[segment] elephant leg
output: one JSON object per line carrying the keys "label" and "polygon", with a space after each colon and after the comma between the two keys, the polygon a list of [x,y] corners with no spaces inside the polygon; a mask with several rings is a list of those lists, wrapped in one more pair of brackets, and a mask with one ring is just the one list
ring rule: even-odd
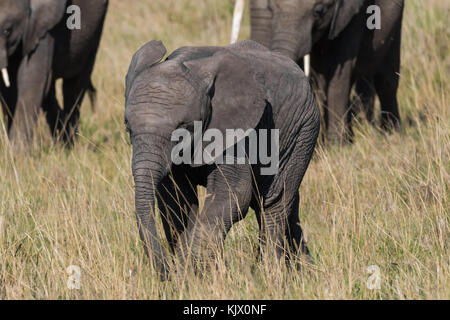
{"label": "elephant leg", "polygon": [[299,195],[297,194],[294,198],[288,211],[288,227],[285,234],[289,248],[288,253],[288,259],[299,256],[305,256],[308,263],[313,263],[312,259],[304,237],[303,231],[300,225],[299,211]]}
{"label": "elephant leg", "polygon": [[351,141],[352,135],[351,120],[351,108],[349,108],[349,97],[352,84],[352,75],[356,59],[356,58],[347,61],[337,67],[331,80],[328,87],[327,98],[327,138],[329,143],[341,145]]}
{"label": "elephant leg", "polygon": [[260,228],[260,249],[259,251],[261,256],[265,258],[269,255],[275,253],[277,260],[280,260],[287,256],[285,241],[285,232],[287,229],[288,223],[287,219],[286,200],[284,196],[284,189],[278,194],[276,195],[275,199],[264,199],[264,208],[261,213]]}
{"label": "elephant leg", "polygon": [[380,100],[381,108],[381,127],[386,130],[392,129],[399,130],[401,126],[401,123],[398,105],[397,94],[399,83],[400,55],[400,34],[399,34],[393,44],[390,50],[387,54],[387,61],[385,63],[385,67],[380,74],[375,75],[375,85],[376,91]]}
{"label": "elephant leg", "polygon": [[258,247],[257,254],[257,261],[261,261],[262,259],[263,249],[265,242],[264,238],[265,239],[263,226],[262,219],[262,214],[264,210],[263,200],[261,199],[259,194],[254,194],[254,195],[250,204],[250,207],[254,210],[256,219],[259,227]]}
{"label": "elephant leg", "polygon": [[208,176],[206,189],[207,195],[203,209],[198,215],[189,221],[188,226],[181,238],[177,247],[177,255],[185,262],[189,255],[198,261],[203,257],[213,259],[222,252],[224,242],[226,235],[231,228],[233,224],[244,218],[247,213],[252,194],[252,186],[251,171],[249,165],[218,165]]}
{"label": "elephant leg", "polygon": [[[294,204],[292,205],[294,198],[294,192],[286,192],[286,183],[283,183],[287,174],[282,174],[275,178],[272,186],[263,200],[262,207],[259,212],[259,217],[258,221],[260,230],[259,235],[259,246],[258,255],[260,259],[265,258],[274,254],[277,260],[281,260],[289,256],[287,245],[293,235],[290,231],[289,226],[289,218],[293,213]],[[294,190],[298,193],[298,187]],[[297,207],[297,216],[298,214],[298,205]]]}
{"label": "elephant leg", "polygon": [[355,89],[356,93],[359,98],[367,120],[371,123],[373,123],[374,110],[375,106],[375,94],[376,94],[374,86],[373,79],[372,78],[362,77],[357,80]]}
{"label": "elephant leg", "polygon": [[312,262],[309,251],[306,244],[300,224],[299,215],[299,198],[298,191],[294,194],[285,190],[283,190],[275,202],[267,205],[262,213],[260,223],[260,247],[259,254],[264,253],[264,255],[275,253],[276,258],[279,260],[285,259],[286,262],[292,260],[298,256],[305,256],[308,262]]}
{"label": "elephant leg", "polygon": [[87,86],[89,82],[89,78],[86,78],[84,74],[71,79],[64,79],[63,82],[64,109],[63,114],[64,114],[63,121],[64,119],[63,132],[63,139],[64,143],[68,146],[73,146],[74,140],[79,128],[80,110],[83,99],[87,89]]}
{"label": "elephant leg", "polygon": [[54,41],[48,34],[44,39],[41,39],[39,44],[35,51],[29,56],[23,59],[19,67],[17,80],[18,92],[18,97],[12,124],[9,133],[12,145],[18,147],[21,143],[25,146],[30,144],[33,139],[33,132],[36,125],[40,109],[44,98],[48,93],[50,86],[50,82],[52,78],[51,71],[53,53]]}
{"label": "elephant leg", "polygon": [[272,188],[264,200],[264,208],[261,221],[261,228],[263,231],[263,245],[273,247],[278,258],[286,257],[288,260],[299,253],[307,257],[308,262],[312,261],[309,255],[309,251],[304,240],[303,234],[299,220],[299,189],[302,181],[312,157],[319,133],[320,115],[317,109],[313,108],[301,128],[294,149],[290,155],[283,171],[280,171],[273,181]]}
{"label": "elephant leg", "polygon": [[54,139],[58,139],[58,131],[61,129],[63,120],[62,119],[62,110],[60,107],[56,97],[55,86],[55,81],[52,79],[50,88],[48,93],[43,102],[43,109],[45,113],[48,126],[52,135]]}
{"label": "elephant leg", "polygon": [[164,230],[171,249],[173,252],[175,250],[177,241],[180,236],[187,226],[189,219],[197,213],[198,209],[198,197],[196,191],[196,184],[191,183],[182,170],[176,168],[172,170],[171,176],[165,177],[158,188],[157,196],[158,206],[161,214]]}
{"label": "elephant leg", "polygon": [[[289,208],[284,211],[287,213],[287,221],[284,233],[285,239],[287,240],[288,250],[284,251],[285,249],[283,241],[283,232],[281,227],[278,231],[278,236],[274,236],[277,231],[272,230],[269,232],[266,219],[264,223],[262,219],[266,214],[270,215],[270,207],[267,211],[260,207],[259,201],[252,202],[251,206],[255,212],[255,214],[259,227],[259,241],[257,259],[259,262],[262,258],[265,249],[267,253],[268,238],[272,238],[271,243],[279,243],[275,248],[279,248],[283,247],[281,251],[276,252],[278,257],[282,257],[282,253],[286,253],[286,257],[290,260],[291,256],[295,256],[300,252],[308,256],[309,256],[309,252],[305,242],[303,239],[303,233],[300,224],[298,212],[298,194]],[[278,223],[274,221],[273,225],[277,225]],[[297,210],[296,213],[293,211]]]}
{"label": "elephant leg", "polygon": [[92,90],[91,73],[92,73],[95,61],[95,50],[89,61],[81,74],[69,79],[64,79],[63,84],[64,108],[63,114],[64,114],[63,138],[65,145],[72,146],[79,128],[80,114],[80,110],[86,90]]}

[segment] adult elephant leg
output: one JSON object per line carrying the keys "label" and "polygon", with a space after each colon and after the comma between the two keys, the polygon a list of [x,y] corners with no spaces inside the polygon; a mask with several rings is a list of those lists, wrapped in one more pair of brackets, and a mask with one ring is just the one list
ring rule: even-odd
{"label": "adult elephant leg", "polygon": [[375,77],[375,84],[377,89],[377,93],[379,97],[381,105],[381,127],[385,130],[391,130],[389,129],[399,130],[401,126],[400,114],[399,113],[398,103],[396,95],[398,86],[398,79],[395,79],[395,76],[379,75]]}
{"label": "adult elephant leg", "polygon": [[56,97],[55,86],[55,81],[56,80],[52,79],[50,88],[48,93],[43,102],[43,109],[45,113],[48,126],[52,135],[54,139],[58,139],[58,131],[62,124],[62,110],[60,107]]}
{"label": "adult elephant leg", "polygon": [[365,15],[358,14],[339,36],[332,43],[332,47],[327,55],[331,61],[329,65],[333,66],[327,70],[328,87],[327,90],[327,134],[328,142],[340,145],[345,144],[352,141],[353,134],[351,125],[352,111],[349,103],[350,93],[352,87],[355,80],[355,69],[357,58],[359,54],[362,40],[363,40],[366,21]]}
{"label": "adult elephant leg", "polygon": [[187,229],[181,237],[177,247],[177,254],[181,261],[187,262],[189,255],[196,261],[201,261],[202,258],[213,259],[221,253],[226,235],[231,228],[233,224],[244,218],[247,213],[251,198],[252,192],[252,182],[250,167],[247,165],[218,165],[208,176],[206,189],[207,195],[203,209],[198,215],[189,221]]}
{"label": "adult elephant leg", "polygon": [[72,78],[68,79],[64,79],[63,84],[64,107],[63,116],[63,125],[61,129],[63,132],[63,141],[68,147],[72,146],[79,128],[80,114],[80,110],[86,91],[92,87],[91,82],[91,76],[94,66],[97,46],[96,45],[91,53],[90,58],[86,66],[83,70],[83,72]]}
{"label": "adult elephant leg", "polygon": [[14,116],[9,134],[12,144],[17,147],[21,145],[26,146],[32,142],[34,128],[35,128],[39,113],[44,98],[48,93],[52,76],[51,71],[53,56],[54,40],[48,35],[41,39],[35,51],[29,56],[23,59],[19,67],[17,80],[18,94],[17,104],[15,110]]}
{"label": "adult elephant leg", "polygon": [[89,83],[89,77],[83,74],[71,79],[64,79],[63,84],[64,108],[63,115],[63,124],[62,128],[63,136],[63,140],[66,145],[70,147],[73,146],[74,141],[79,128],[80,112],[81,105]]}
{"label": "adult elephant leg", "polygon": [[401,122],[398,105],[397,94],[399,83],[400,57],[400,39],[401,35],[399,30],[395,40],[390,50],[385,57],[387,57],[382,72],[375,76],[375,85],[376,91],[380,100],[381,108],[381,125],[383,129],[388,130],[392,129],[399,130],[401,126]]}
{"label": "adult elephant leg", "polygon": [[198,197],[196,191],[196,184],[191,182],[182,168],[174,168],[171,174],[165,177],[158,188],[157,200],[159,209],[162,219],[164,230],[171,249],[174,251],[179,237],[185,229],[187,227],[189,219],[196,215],[198,208]]}
{"label": "adult elephant leg", "polygon": [[372,77],[362,77],[357,80],[355,90],[358,97],[359,97],[360,103],[365,114],[367,120],[372,124],[374,120],[373,118],[374,114],[375,102],[375,93],[376,95],[373,79]]}
{"label": "adult elephant leg", "polygon": [[327,131],[327,139],[329,143],[340,145],[350,142],[352,137],[351,121],[351,110],[349,106],[349,97],[352,84],[352,75],[356,59],[356,58],[345,61],[336,67],[328,87],[327,98]]}

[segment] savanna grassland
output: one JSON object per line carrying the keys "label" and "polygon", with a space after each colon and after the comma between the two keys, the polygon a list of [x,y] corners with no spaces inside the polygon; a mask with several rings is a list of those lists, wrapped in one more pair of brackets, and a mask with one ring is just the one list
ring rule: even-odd
{"label": "savanna grassland", "polygon": [[[53,144],[42,118],[33,150],[27,155],[15,156],[9,149],[4,127],[0,123],[0,299],[347,299],[450,299],[450,51],[449,2],[440,0],[406,0],[399,103],[404,126],[401,133],[384,135],[361,119],[355,126],[355,143],[342,149],[318,147],[301,187],[300,218],[316,265],[296,272],[269,263],[256,263],[257,239],[257,224],[253,213],[233,228],[227,239],[224,258],[215,270],[197,275],[189,270],[174,275],[172,281],[160,282],[148,262],[138,235],[134,212],[134,195],[130,161],[131,147],[123,122],[124,100],[124,78],[133,53],[150,39],[162,39],[169,52],[183,45],[224,45],[228,43],[232,16],[232,2],[227,0],[111,0],[103,37],[94,74],[94,82],[98,90],[97,104],[94,111],[87,100],[83,107],[79,140],[71,152]],[[81,272],[81,289],[69,290],[67,267],[77,265]],[[241,39],[248,38],[250,30],[247,10]],[[380,278],[379,286],[373,281],[378,274]]]}

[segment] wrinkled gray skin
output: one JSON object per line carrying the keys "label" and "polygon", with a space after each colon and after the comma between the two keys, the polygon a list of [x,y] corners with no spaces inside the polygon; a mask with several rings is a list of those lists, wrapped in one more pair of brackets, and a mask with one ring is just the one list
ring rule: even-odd
{"label": "wrinkled gray skin", "polygon": [[[368,118],[372,122],[375,93],[380,98],[382,113],[381,124],[384,129],[400,128],[400,118],[396,96],[399,79],[401,34],[401,28],[404,0],[251,0],[251,17],[252,39],[300,63],[303,56],[311,53],[312,81],[320,104],[324,106],[328,140],[333,143],[343,143],[351,140],[352,132],[350,124],[352,109],[349,105],[349,98],[352,87],[356,82],[356,90],[365,108]],[[366,12],[368,5],[377,4],[381,9],[381,30],[369,30],[366,25],[369,16]]]}
{"label": "wrinkled gray skin", "polygon": [[[48,124],[53,135],[61,134],[68,145],[72,144],[79,121],[79,110],[85,92],[89,90],[93,98],[94,90],[90,79],[99,43],[109,0],[0,0],[0,69],[7,68],[12,86],[8,89],[0,77],[0,90],[3,112],[6,117],[8,133],[13,146],[26,146],[31,142],[38,115],[41,108],[45,111]],[[69,30],[65,24],[70,15],[66,13],[66,7],[72,4],[81,7],[81,30]],[[55,80],[63,78],[64,109],[61,109],[55,95]]]}
{"label": "wrinkled gray skin", "polygon": [[[190,251],[195,256],[199,256],[202,247],[211,255],[222,246],[226,235],[232,225],[245,217],[249,208],[253,208],[260,224],[261,244],[275,244],[277,257],[284,257],[285,252],[308,252],[303,240],[299,220],[299,187],[312,155],[317,139],[320,123],[320,115],[308,81],[297,65],[282,55],[274,53],[253,41],[244,41],[228,47],[183,47],[171,54],[166,61],[159,63],[167,51],[160,41],[151,41],[139,50],[134,56],[127,76],[125,121],[133,148],[132,170],[135,182],[135,196],[136,214],[141,237],[144,242],[147,254],[163,275],[167,269],[167,258],[164,252],[162,240],[158,238],[155,225],[155,203],[157,199],[169,245],[178,257],[184,259]],[[241,129],[276,128],[280,130],[280,168],[277,175],[266,176],[260,175],[260,165],[215,165],[172,165],[170,161],[171,151],[176,142],[171,142],[171,134],[177,127],[193,131],[193,121],[202,121],[205,129],[218,129],[225,135],[225,129]],[[208,195],[202,213],[198,212],[198,200],[195,189],[199,185],[206,187]],[[290,250],[284,251],[285,242]]]}

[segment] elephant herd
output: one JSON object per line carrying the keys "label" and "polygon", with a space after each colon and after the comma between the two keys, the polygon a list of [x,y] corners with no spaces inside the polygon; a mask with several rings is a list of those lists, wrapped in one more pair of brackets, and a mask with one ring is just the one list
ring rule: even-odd
{"label": "elephant herd", "polygon": [[[149,41],[134,54],[126,78],[125,123],[133,149],[132,169],[135,185],[135,205],[139,231],[146,253],[161,276],[167,275],[173,256],[182,261],[205,255],[210,258],[217,256],[232,225],[244,218],[250,208],[255,212],[260,230],[260,254],[266,252],[275,253],[276,258],[290,260],[300,256],[312,263],[299,223],[299,188],[313,153],[319,134],[320,122],[324,123],[324,138],[327,143],[340,145],[352,141],[351,119],[354,113],[353,102],[350,98],[353,86],[363,105],[368,119],[372,122],[375,94],[379,97],[381,108],[381,126],[387,130],[401,128],[396,94],[399,80],[401,29],[404,0],[251,0],[251,39],[222,47],[181,47],[166,57],[166,49],[161,41]],[[38,115],[42,108],[54,139],[70,147],[74,142],[80,121],[80,107],[86,92],[94,98],[95,90],[91,78],[109,0],[0,0],[0,99],[10,142],[13,147],[26,148],[31,142]],[[192,161],[200,151],[206,154],[205,141],[212,141],[210,133],[227,138],[231,130],[243,132],[230,144],[226,143],[213,150],[213,161]],[[83,12],[80,28],[68,28],[69,6],[76,6]],[[262,174],[268,163],[263,161],[262,150],[277,155],[276,173]],[[369,8],[379,9],[381,28],[368,28]],[[156,206],[159,211],[169,246],[159,237],[156,224]],[[55,93],[56,79],[62,79],[63,107],[59,105]],[[197,186],[203,186],[206,191],[205,204],[199,205]],[[185,140],[182,150],[178,148],[174,133],[180,133]],[[174,154],[183,158],[185,162],[175,163]],[[270,139],[261,134],[268,132],[276,134]],[[245,157],[239,158],[239,150],[242,146]],[[227,157],[219,161],[219,155],[227,153]],[[257,156],[249,157],[253,150]]]}
{"label": "elephant herd", "polygon": [[[0,0],[0,65],[3,81],[0,85],[0,96],[9,137],[13,146],[17,147],[29,145],[33,138],[33,131],[40,111],[43,110],[52,135],[57,139],[61,138],[68,146],[72,145],[79,125],[81,103],[86,92],[90,93],[93,101],[95,90],[91,82],[91,74],[94,66],[109,0],[75,0],[71,1],[61,0]],[[83,14],[80,28],[71,30],[67,25],[69,3],[78,7]],[[55,95],[55,83],[57,79],[63,79],[63,108],[60,107]]]}
{"label": "elephant herd", "polygon": [[[353,86],[362,103],[369,121],[373,121],[374,97],[378,95],[381,107],[381,126],[387,130],[400,128],[400,117],[396,98],[399,80],[402,17],[405,0],[251,0],[251,25],[252,39],[261,43],[276,52],[282,53],[300,64],[306,55],[310,55],[312,82],[318,103],[322,106],[327,139],[330,143],[341,144],[352,140],[351,120],[354,114],[354,109],[349,99]],[[380,20],[372,26],[372,18]]]}

